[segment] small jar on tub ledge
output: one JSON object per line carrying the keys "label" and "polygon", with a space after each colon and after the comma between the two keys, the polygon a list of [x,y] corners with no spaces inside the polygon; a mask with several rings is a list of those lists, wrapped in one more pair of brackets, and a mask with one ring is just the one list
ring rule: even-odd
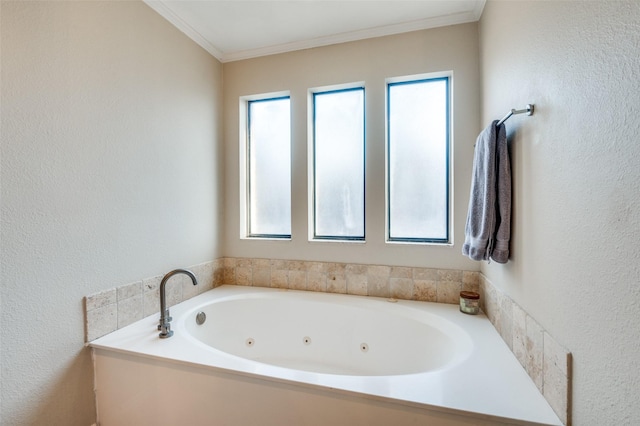
{"label": "small jar on tub ledge", "polygon": [[479,310],[479,302],[480,296],[478,293],[470,291],[460,291],[460,311],[466,314],[474,315],[478,314]]}

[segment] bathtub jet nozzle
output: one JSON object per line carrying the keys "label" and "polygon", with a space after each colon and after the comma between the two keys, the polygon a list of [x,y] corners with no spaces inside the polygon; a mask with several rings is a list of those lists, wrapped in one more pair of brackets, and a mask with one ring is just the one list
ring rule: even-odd
{"label": "bathtub jet nozzle", "polygon": [[173,336],[173,331],[171,330],[170,323],[172,319],[170,315],[169,310],[166,306],[166,284],[171,277],[178,274],[183,274],[187,275],[191,278],[193,285],[198,285],[195,275],[191,271],[184,269],[177,269],[171,271],[164,276],[161,282],[159,292],[160,290],[160,318],[158,328],[160,338],[167,338]]}

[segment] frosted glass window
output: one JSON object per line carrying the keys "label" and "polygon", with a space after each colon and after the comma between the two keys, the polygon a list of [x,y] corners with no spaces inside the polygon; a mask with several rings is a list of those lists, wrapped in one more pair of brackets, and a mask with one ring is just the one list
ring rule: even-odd
{"label": "frosted glass window", "polygon": [[314,238],[322,239],[365,240],[364,201],[364,87],[343,90],[314,93],[313,97],[314,105]]}
{"label": "frosted glass window", "polygon": [[387,171],[388,199],[388,239],[392,241],[449,242],[449,77],[388,84],[388,139]]}
{"label": "frosted glass window", "polygon": [[248,102],[248,208],[248,237],[291,238],[291,184],[290,111],[290,97],[283,97]]}

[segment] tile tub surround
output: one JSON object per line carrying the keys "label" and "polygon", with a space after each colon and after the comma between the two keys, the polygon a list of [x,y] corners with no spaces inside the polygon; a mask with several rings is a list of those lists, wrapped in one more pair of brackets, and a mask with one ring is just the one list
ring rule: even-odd
{"label": "tile tub surround", "polygon": [[[172,306],[217,286],[225,284],[290,289],[371,296],[455,304],[459,303],[459,292],[463,290],[479,291],[479,272],[470,271],[328,262],[226,257],[190,267],[198,279],[199,285],[194,287],[188,277],[179,274],[171,279],[172,285],[167,285],[167,306]],[[163,274],[86,296],[85,301],[85,339],[89,342],[159,311],[159,287]],[[176,286],[174,280],[182,284]]]}
{"label": "tile tub surround", "polygon": [[[148,278],[93,294],[85,298],[85,340],[89,342],[155,313],[159,313],[159,287],[164,274]],[[171,306],[200,294],[213,288],[222,281],[223,259],[211,261],[185,268],[194,273],[199,283],[195,287],[186,275],[174,275],[166,287],[167,295],[167,305]]]}
{"label": "tile tub surround", "polygon": [[[169,307],[222,284],[290,289],[383,297],[454,304],[459,303],[459,292],[463,290],[479,292],[481,308],[564,424],[571,424],[571,354],[560,345],[528,314],[480,273],[473,271],[344,263],[252,258],[236,258],[226,257],[187,268],[194,272],[200,284],[194,287],[188,277],[179,275],[172,278],[172,285],[167,286],[167,300]],[[159,287],[163,274],[90,295],[85,298],[86,316],[86,342],[91,341],[159,311]]]}
{"label": "tile tub surround", "polygon": [[480,306],[503,339],[532,379],[539,390],[565,425],[571,425],[571,376],[572,360],[571,353],[565,349],[534,319],[483,275],[479,275]]}
{"label": "tile tub surround", "polygon": [[222,284],[277,288],[371,296],[455,304],[459,303],[459,292],[463,290],[479,291],[479,272],[470,271],[345,263],[245,258],[224,258],[223,265]]}
{"label": "tile tub surround", "polygon": [[[175,336],[162,341],[156,336],[157,317],[151,316],[92,342],[96,374],[95,385],[99,420],[105,424],[144,424],[153,414],[161,424],[207,424],[207,419],[220,418],[220,424],[251,425],[339,424],[412,425],[423,424],[446,425],[561,425],[560,421],[484,315],[473,316],[460,313],[457,305],[411,301],[388,303],[388,299],[293,290],[230,285],[217,288],[175,306],[171,311],[175,324]],[[203,326],[196,325],[195,318],[198,311],[204,311],[209,319]],[[372,348],[366,355],[358,351],[362,337]],[[450,340],[435,337],[445,330],[451,331]],[[255,336],[257,342],[246,347],[244,339]],[[438,368],[437,363],[453,361],[449,368]],[[438,360],[438,346],[448,353]],[[345,324],[344,333],[331,333]],[[307,346],[302,336],[313,341]],[[437,365],[426,365],[431,358]],[[170,387],[174,396],[166,394]]]}

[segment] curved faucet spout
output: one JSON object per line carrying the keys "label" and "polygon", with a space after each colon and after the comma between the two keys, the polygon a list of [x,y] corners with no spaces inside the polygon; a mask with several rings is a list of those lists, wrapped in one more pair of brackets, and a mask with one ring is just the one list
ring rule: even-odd
{"label": "curved faucet spout", "polygon": [[160,290],[160,318],[158,328],[161,332],[159,334],[159,338],[167,338],[172,336],[173,332],[170,328],[170,322],[172,319],[169,314],[169,310],[166,306],[166,284],[171,277],[178,274],[183,274],[187,275],[191,278],[193,285],[198,285],[195,275],[191,271],[184,269],[177,269],[171,271],[164,276],[161,282],[159,292]]}

